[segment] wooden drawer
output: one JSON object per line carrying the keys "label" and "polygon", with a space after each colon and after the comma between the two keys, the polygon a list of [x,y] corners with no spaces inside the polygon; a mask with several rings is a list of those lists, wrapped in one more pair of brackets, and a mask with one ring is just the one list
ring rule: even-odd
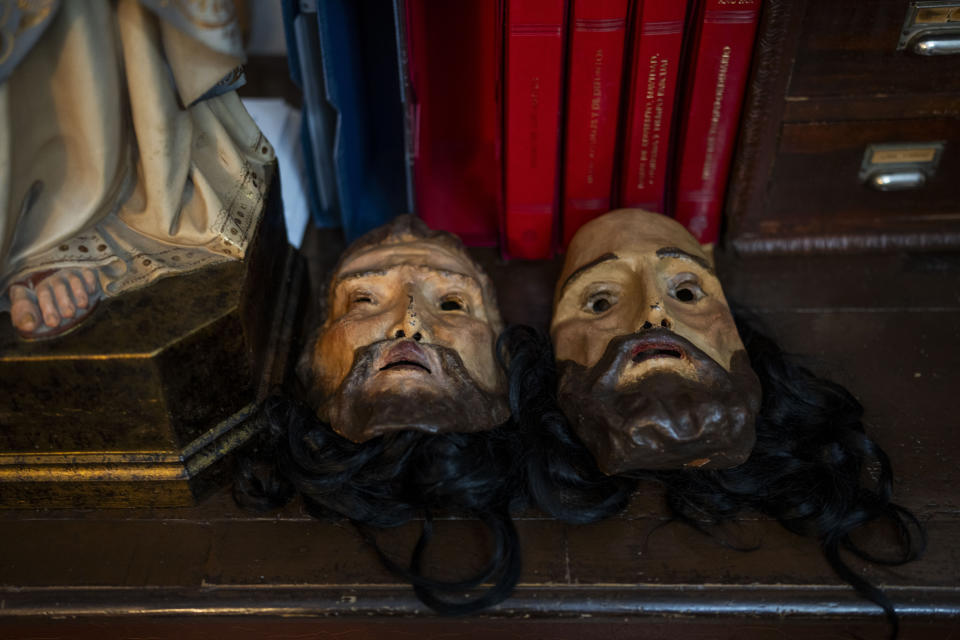
{"label": "wooden drawer", "polygon": [[[726,204],[726,241],[741,253],[789,253],[819,251],[960,248],[960,56],[924,57],[896,50],[911,0],[766,0],[754,54],[754,67],[741,125],[737,156],[733,165]],[[897,192],[877,192],[864,185],[859,173],[868,146],[887,143],[925,143],[945,142],[936,172],[922,189]]]}
{"label": "wooden drawer", "polygon": [[880,96],[893,93],[960,93],[960,55],[929,57],[896,51],[901,31],[910,4],[909,0],[810,0],[806,6],[788,93],[788,97],[865,96]]}
{"label": "wooden drawer", "polygon": [[[734,244],[743,249],[761,251],[860,248],[960,246],[960,118],[931,118],[910,120],[886,120],[784,124],[767,186],[762,209],[747,212],[734,222]],[[863,184],[858,174],[868,145],[886,143],[921,143],[935,141],[946,142],[937,170],[924,187],[913,190],[886,192],[876,191]]]}

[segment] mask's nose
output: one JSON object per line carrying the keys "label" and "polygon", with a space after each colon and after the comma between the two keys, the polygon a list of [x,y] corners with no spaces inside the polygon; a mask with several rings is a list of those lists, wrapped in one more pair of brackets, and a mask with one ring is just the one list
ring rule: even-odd
{"label": "mask's nose", "polygon": [[649,329],[657,327],[672,329],[673,323],[659,300],[655,302],[648,304],[638,314],[635,327],[637,331]]}
{"label": "mask's nose", "polygon": [[413,286],[408,284],[405,288],[406,305],[400,302],[396,321],[388,328],[386,338],[391,339],[398,339],[409,338],[419,342],[431,342],[429,328],[425,322],[424,314],[419,311],[424,308],[420,302],[418,293]]}

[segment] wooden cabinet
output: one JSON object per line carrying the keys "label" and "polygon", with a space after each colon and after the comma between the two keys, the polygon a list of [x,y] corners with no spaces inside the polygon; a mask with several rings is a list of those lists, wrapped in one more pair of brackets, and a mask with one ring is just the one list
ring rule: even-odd
{"label": "wooden cabinet", "polygon": [[[740,253],[786,253],[834,250],[960,248],[960,55],[921,56],[899,46],[906,19],[917,5],[943,10],[959,7],[935,28],[952,30],[960,38],[960,2],[920,3],[907,0],[769,0],[765,5],[754,59],[754,73],[745,104],[739,145],[727,199],[727,243]],[[936,149],[934,165],[865,165],[875,147],[901,149]],[[906,190],[878,191],[869,184],[874,173],[906,170],[918,169],[924,184]]]}

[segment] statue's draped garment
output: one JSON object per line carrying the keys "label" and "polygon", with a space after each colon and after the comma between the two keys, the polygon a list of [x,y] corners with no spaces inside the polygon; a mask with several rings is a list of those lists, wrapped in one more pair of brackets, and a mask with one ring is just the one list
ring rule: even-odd
{"label": "statue's draped garment", "polygon": [[104,293],[112,295],[143,286],[163,276],[243,256],[259,219],[274,157],[273,150],[242,105],[234,89],[242,83],[243,52],[231,0],[0,0],[0,312],[8,308],[7,287],[36,274],[67,266],[95,268]]}

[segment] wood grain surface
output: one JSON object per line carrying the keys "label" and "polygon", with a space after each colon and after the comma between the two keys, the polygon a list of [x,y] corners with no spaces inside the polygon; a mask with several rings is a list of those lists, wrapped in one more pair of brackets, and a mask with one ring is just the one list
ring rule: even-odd
{"label": "wood grain surface", "polygon": [[[725,544],[667,519],[657,486],[644,485],[623,515],[591,526],[563,526],[536,512],[517,514],[525,565],[516,595],[482,615],[461,619],[438,618],[418,603],[409,587],[388,574],[348,524],[311,520],[295,502],[278,513],[255,517],[235,507],[226,489],[196,507],[179,509],[7,511],[0,513],[0,636],[7,638],[145,637],[326,638],[520,638],[737,638],[882,637],[888,632],[881,611],[835,578],[813,541],[790,534],[774,523],[751,515],[722,533]],[[953,402],[960,377],[960,254],[903,254],[871,256],[737,257],[722,253],[719,267],[730,297],[753,311],[758,320],[809,367],[846,385],[866,406],[869,432],[890,454],[897,477],[894,499],[913,510],[929,528],[929,548],[922,560],[894,569],[853,563],[858,572],[884,587],[903,617],[902,638],[946,637],[960,612],[960,552],[954,542],[960,534],[960,444]],[[479,252],[498,282],[507,318],[546,323],[549,308],[517,309],[521,297],[548,300],[556,263],[528,263],[515,273],[492,252]],[[454,579],[479,566],[486,535],[477,521],[443,519],[427,558],[432,576]],[[378,535],[383,546],[398,560],[407,558],[420,528],[413,523]],[[888,532],[880,529],[865,533],[883,550]],[[755,544],[755,552],[735,550]]]}

